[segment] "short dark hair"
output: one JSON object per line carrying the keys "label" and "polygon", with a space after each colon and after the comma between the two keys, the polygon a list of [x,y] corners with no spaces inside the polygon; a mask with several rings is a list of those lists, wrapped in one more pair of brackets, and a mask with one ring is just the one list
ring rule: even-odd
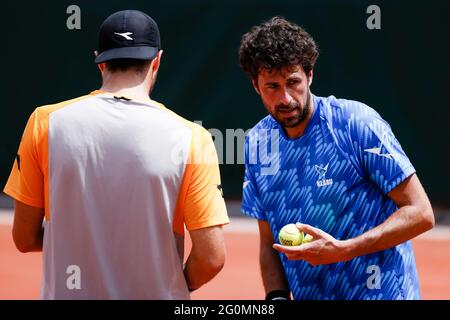
{"label": "short dark hair", "polygon": [[319,54],[318,46],[310,35],[301,27],[279,16],[276,16],[258,26],[254,26],[250,31],[242,36],[239,52],[240,66],[250,78],[256,80],[262,68],[269,70],[292,66],[297,64],[301,65],[306,74],[313,69]]}
{"label": "short dark hair", "polygon": [[120,58],[122,59],[116,59],[110,60],[105,62],[106,67],[109,71],[113,73],[119,71],[124,72],[130,70],[134,70],[137,72],[143,72],[147,69],[150,64],[152,60],[144,60],[124,58]]}

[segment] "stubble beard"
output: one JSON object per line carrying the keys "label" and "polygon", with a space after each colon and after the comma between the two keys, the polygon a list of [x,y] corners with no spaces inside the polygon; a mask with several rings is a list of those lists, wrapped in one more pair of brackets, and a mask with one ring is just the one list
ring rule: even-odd
{"label": "stubble beard", "polygon": [[[311,98],[311,93],[308,89],[307,101],[303,107],[299,102],[293,101],[288,105],[284,105],[280,104],[275,107],[275,111],[271,115],[282,127],[287,128],[291,128],[296,127],[306,120],[311,110],[310,102]],[[288,118],[284,117],[282,113],[291,112],[295,110],[299,110],[296,114]]]}

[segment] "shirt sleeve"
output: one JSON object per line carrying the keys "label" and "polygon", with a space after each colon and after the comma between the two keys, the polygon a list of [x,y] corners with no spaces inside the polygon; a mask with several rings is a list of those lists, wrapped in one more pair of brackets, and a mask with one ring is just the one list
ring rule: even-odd
{"label": "shirt sleeve", "polygon": [[202,127],[198,134],[193,139],[191,151],[191,158],[186,167],[186,184],[187,191],[183,202],[183,213],[185,225],[188,230],[193,230],[218,225],[223,225],[229,223],[221,182],[217,153],[211,135]]}
{"label": "shirt sleeve", "polygon": [[352,142],[357,145],[355,149],[364,173],[381,189],[384,194],[388,193],[407,178],[416,172],[414,168],[391,129],[388,123],[382,119],[380,115],[373,109],[368,108],[364,116],[353,118],[354,124],[352,127]]}
{"label": "shirt sleeve", "polygon": [[251,152],[256,152],[257,148],[250,143],[251,139],[247,136],[245,140],[245,151],[244,155],[245,161],[245,173],[243,186],[242,199],[241,211],[246,215],[265,221],[267,220],[261,201],[255,174],[254,169],[257,164],[255,163],[251,163],[250,159],[256,159],[256,157],[251,155]]}
{"label": "shirt sleeve", "polygon": [[36,146],[36,141],[38,133],[38,124],[36,112],[35,110],[30,117],[25,128],[20,144],[19,149],[8,180],[4,190],[6,194],[19,201],[31,206],[42,208],[44,207],[44,177]]}

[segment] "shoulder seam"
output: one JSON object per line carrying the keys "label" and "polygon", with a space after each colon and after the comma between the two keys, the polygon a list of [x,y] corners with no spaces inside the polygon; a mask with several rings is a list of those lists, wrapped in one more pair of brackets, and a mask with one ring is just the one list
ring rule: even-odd
{"label": "shoulder seam", "polygon": [[50,114],[56,111],[71,105],[79,101],[92,97],[92,95],[87,94],[89,95],[85,95],[75,98],[71,99],[57,103],[53,104],[45,105],[40,106],[35,109],[35,111],[38,111],[38,109],[42,109],[47,107],[52,108],[50,107],[54,107],[55,109],[47,113],[41,118],[38,117],[38,113],[36,114],[37,118],[37,122],[39,123],[43,120],[47,119]]}

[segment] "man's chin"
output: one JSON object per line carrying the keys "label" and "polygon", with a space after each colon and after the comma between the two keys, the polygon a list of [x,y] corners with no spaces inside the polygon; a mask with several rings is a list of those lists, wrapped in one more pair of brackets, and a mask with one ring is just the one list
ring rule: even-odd
{"label": "man's chin", "polygon": [[279,119],[275,119],[282,127],[287,128],[291,128],[296,127],[301,124],[302,120],[298,117],[294,117],[296,118]]}
{"label": "man's chin", "polygon": [[296,127],[300,125],[302,121],[298,120],[294,121],[296,122],[290,122],[282,126],[285,128],[292,128]]}

